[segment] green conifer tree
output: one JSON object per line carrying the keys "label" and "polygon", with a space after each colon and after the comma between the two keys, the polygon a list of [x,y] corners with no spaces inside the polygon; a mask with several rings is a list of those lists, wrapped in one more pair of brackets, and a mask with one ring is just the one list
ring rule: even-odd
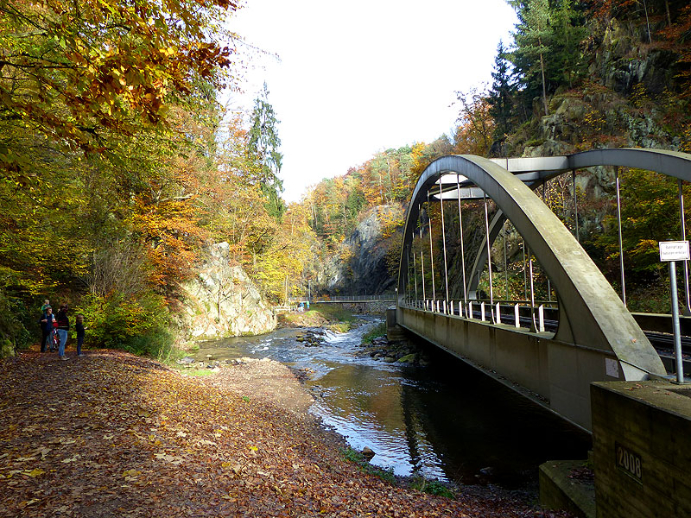
{"label": "green conifer tree", "polygon": [[526,83],[530,86],[529,90],[533,90],[536,84],[540,84],[541,98],[545,115],[550,114],[547,99],[547,64],[548,58],[551,54],[553,41],[552,16],[548,0],[509,0],[509,4],[516,9],[519,21],[515,35],[516,49],[513,55],[514,59],[514,65]]}
{"label": "green conifer tree", "polygon": [[511,78],[510,64],[507,57],[507,51],[502,41],[500,41],[497,50],[497,54],[492,75],[493,81],[488,100],[491,107],[489,111],[490,115],[494,118],[495,124],[494,139],[502,141],[509,130],[509,122],[512,112],[512,102],[511,98],[515,88],[514,84]]}
{"label": "green conifer tree", "polygon": [[266,208],[268,213],[277,220],[281,220],[286,208],[285,204],[280,195],[283,191],[282,181],[279,177],[283,156],[279,150],[281,143],[277,127],[280,122],[276,117],[273,107],[268,100],[268,88],[265,82],[262,93],[254,100],[254,106],[251,116],[251,128],[249,134],[248,152],[261,164],[261,170],[258,179],[263,193],[266,199]]}

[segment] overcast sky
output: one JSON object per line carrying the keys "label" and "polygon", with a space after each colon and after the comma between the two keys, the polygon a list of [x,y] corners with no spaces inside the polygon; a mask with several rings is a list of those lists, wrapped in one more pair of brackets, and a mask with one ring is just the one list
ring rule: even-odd
{"label": "overcast sky", "polygon": [[363,164],[377,152],[418,142],[428,143],[453,130],[459,106],[450,106],[456,99],[455,92],[489,84],[499,41],[510,42],[516,19],[514,10],[503,0],[350,0],[346,2],[327,0],[247,0],[247,6],[236,13],[230,28],[268,55],[252,57],[254,66],[248,73],[245,96],[233,95],[230,106],[237,109],[250,105],[266,81],[270,100],[280,122],[278,129],[282,142],[284,198],[287,202],[299,201],[308,188],[324,178],[345,174],[349,168]]}

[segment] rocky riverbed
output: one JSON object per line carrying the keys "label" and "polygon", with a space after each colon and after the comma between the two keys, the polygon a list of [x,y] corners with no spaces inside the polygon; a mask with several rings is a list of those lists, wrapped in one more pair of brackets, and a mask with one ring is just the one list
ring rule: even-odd
{"label": "rocky riverbed", "polygon": [[367,355],[374,359],[389,363],[395,363],[419,366],[426,366],[429,360],[424,350],[412,343],[405,340],[390,341],[384,336],[380,336],[373,339],[371,343],[366,343],[362,344],[361,355]]}

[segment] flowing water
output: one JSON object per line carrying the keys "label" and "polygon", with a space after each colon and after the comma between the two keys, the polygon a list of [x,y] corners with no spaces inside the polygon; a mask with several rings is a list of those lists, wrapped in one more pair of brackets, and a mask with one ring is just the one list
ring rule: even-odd
{"label": "flowing water", "polygon": [[509,489],[535,488],[539,464],[547,460],[570,459],[585,459],[590,445],[589,436],[488,377],[447,354],[429,347],[430,363],[427,367],[407,367],[383,362],[362,354],[361,339],[380,319],[366,316],[364,325],[343,334],[326,333],[324,343],[316,347],[307,347],[295,339],[306,331],[299,329],[281,329],[263,336],[234,338],[203,343],[197,356],[204,359],[209,353],[216,359],[232,359],[241,357],[270,358],[297,369],[305,369],[312,374],[306,384],[317,398],[311,410],[327,425],[345,437],[351,447],[358,450],[368,447],[376,453],[371,463],[394,471],[398,475],[422,475],[426,478],[465,484],[496,484]]}

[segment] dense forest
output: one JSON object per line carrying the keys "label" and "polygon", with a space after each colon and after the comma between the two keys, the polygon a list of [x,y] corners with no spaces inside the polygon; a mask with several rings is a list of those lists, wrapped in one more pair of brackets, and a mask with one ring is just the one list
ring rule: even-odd
{"label": "dense forest", "polygon": [[250,114],[226,115],[216,100],[219,90],[237,91],[242,68],[235,60],[239,36],[226,32],[215,22],[236,10],[236,4],[227,0],[194,0],[178,2],[36,2],[6,1],[0,7],[0,72],[0,201],[2,208],[0,238],[0,307],[4,317],[0,329],[5,346],[21,347],[36,340],[38,310],[45,298],[84,314],[90,324],[91,342],[122,347],[141,352],[156,352],[174,341],[173,321],[181,285],[192,278],[209,242],[230,242],[232,260],[247,267],[270,297],[283,292],[286,273],[296,276],[309,242],[291,240],[291,234],[308,232],[306,215],[297,207],[287,210],[281,199],[279,139],[275,131],[276,119],[265,91],[259,95]]}
{"label": "dense forest", "polygon": [[[569,0],[510,0],[520,19],[512,41],[499,43],[491,84],[458,94],[459,115],[455,132],[430,143],[413,143],[382,152],[338,177],[322,181],[299,202],[288,206],[281,200],[279,115],[271,107],[269,85],[259,94],[249,114],[227,114],[217,101],[218,93],[241,88],[242,65],[236,57],[236,47],[243,44],[241,35],[228,33],[216,22],[238,9],[230,0],[183,0],[179,2],[48,1],[37,3],[20,0],[0,4],[0,201],[2,205],[0,239],[0,336],[6,349],[21,348],[37,340],[38,309],[45,298],[65,303],[87,317],[90,343],[155,354],[174,343],[181,286],[194,277],[210,243],[228,242],[232,262],[244,268],[268,300],[279,302],[290,294],[303,294],[309,282],[317,288],[325,257],[351,258],[341,245],[367,214],[382,206],[399,206],[397,211],[379,211],[391,275],[395,275],[400,245],[396,240],[406,202],[419,175],[433,158],[454,152],[493,157],[564,153],[597,147],[641,146],[691,151],[691,119],[689,111],[691,76],[691,6],[680,0],[573,1]],[[627,220],[627,249],[642,286],[659,276],[648,229],[655,228],[678,234],[672,206],[675,183],[632,171],[638,182],[627,194],[641,202]],[[584,215],[591,209],[593,225],[581,225],[586,246],[606,272],[615,258],[606,175],[599,183],[581,183]],[[569,222],[568,192],[557,182],[545,187],[544,198]]]}

